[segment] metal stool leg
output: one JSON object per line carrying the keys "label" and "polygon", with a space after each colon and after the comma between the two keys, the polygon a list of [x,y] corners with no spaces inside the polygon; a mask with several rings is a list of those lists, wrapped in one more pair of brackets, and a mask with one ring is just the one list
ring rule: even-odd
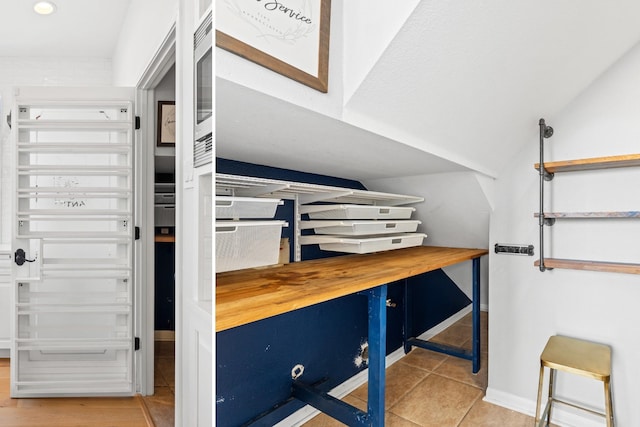
{"label": "metal stool leg", "polygon": [[534,427],[538,427],[538,422],[540,418],[540,409],[542,392],[544,375],[544,367],[541,362],[540,368],[539,381],[537,400],[535,418],[535,422]]}
{"label": "metal stool leg", "polygon": [[551,368],[550,369],[549,381],[548,396],[548,401],[549,409],[547,415],[546,422],[546,426],[549,426],[551,418],[552,406],[553,408],[552,400],[553,402],[555,376],[556,370]]}
{"label": "metal stool leg", "polygon": [[614,421],[613,408],[611,390],[610,382],[610,378],[606,378],[604,381],[605,401],[605,411],[606,415],[607,427],[614,427]]}

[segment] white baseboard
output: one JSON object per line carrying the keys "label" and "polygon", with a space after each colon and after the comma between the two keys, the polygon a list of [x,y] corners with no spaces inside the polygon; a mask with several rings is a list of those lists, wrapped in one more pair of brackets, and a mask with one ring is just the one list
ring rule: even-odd
{"label": "white baseboard", "polygon": [[175,341],[175,331],[165,330],[157,330],[155,331],[154,332],[154,340],[157,341]]}
{"label": "white baseboard", "polygon": [[[349,394],[368,381],[368,369],[365,369],[334,388],[328,394],[339,399]],[[309,405],[307,405],[276,424],[274,427],[297,427],[307,422],[321,412]],[[438,334],[465,316],[473,310],[470,304],[449,318],[420,335],[420,339],[428,339]],[[404,357],[404,348],[401,347],[385,357],[385,365],[387,368]]]}
{"label": "white baseboard", "polygon": [[458,312],[437,325],[426,331],[417,337],[418,338],[424,340],[428,340],[432,338],[436,335],[440,333],[460,320],[472,311],[472,305],[467,306]]}
{"label": "white baseboard", "polygon": [[[600,417],[596,417],[585,412],[573,412],[560,405],[554,405],[551,422],[561,427],[601,427],[605,425],[604,419]],[[528,399],[488,387],[484,399],[484,401],[534,417],[535,413],[536,402]],[[545,409],[542,407],[541,412]],[[542,403],[545,404],[546,400]]]}

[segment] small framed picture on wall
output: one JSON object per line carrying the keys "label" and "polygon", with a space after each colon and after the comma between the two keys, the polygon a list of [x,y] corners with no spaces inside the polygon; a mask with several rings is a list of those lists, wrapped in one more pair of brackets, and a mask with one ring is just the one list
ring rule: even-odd
{"label": "small framed picture on wall", "polygon": [[175,101],[158,101],[157,137],[157,147],[164,147],[175,146],[176,137],[175,130]]}

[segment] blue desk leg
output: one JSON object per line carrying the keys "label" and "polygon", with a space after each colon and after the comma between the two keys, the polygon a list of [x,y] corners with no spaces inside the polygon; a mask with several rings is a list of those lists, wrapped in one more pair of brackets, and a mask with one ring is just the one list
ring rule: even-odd
{"label": "blue desk leg", "polygon": [[368,369],[368,412],[370,425],[375,427],[384,425],[385,393],[385,368],[386,346],[386,320],[387,310],[386,306],[387,288],[387,284],[368,291],[369,352]]}
{"label": "blue desk leg", "polygon": [[472,282],[472,348],[470,351],[465,349],[432,342],[413,337],[412,332],[410,304],[408,293],[408,286],[405,285],[405,311],[403,336],[404,340],[404,350],[407,354],[411,349],[414,346],[438,352],[472,361],[472,371],[475,375],[480,369],[480,340],[480,257],[472,259]]}
{"label": "blue desk leg", "polygon": [[386,300],[387,295],[387,284],[359,293],[367,296],[368,304],[368,401],[366,413],[315,388],[294,379],[291,396],[311,405],[348,426],[357,427],[384,427],[385,395],[386,334],[387,330],[386,322],[387,314]]}
{"label": "blue desk leg", "polygon": [[477,373],[480,368],[480,352],[481,348],[480,341],[480,331],[481,327],[480,312],[480,258],[474,258],[472,266],[473,281],[472,288],[472,368],[472,372]]}
{"label": "blue desk leg", "polygon": [[408,280],[405,278],[403,287],[404,293],[404,313],[402,333],[403,335],[404,353],[407,354],[411,351],[413,345],[409,342],[412,337],[412,322],[411,320],[413,315],[411,302],[409,296],[409,287]]}

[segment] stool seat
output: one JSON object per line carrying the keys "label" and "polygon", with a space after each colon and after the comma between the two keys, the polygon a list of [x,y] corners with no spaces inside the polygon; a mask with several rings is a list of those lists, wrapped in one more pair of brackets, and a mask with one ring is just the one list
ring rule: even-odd
{"label": "stool seat", "polygon": [[543,366],[569,372],[602,381],[611,375],[611,350],[609,346],[590,342],[578,339],[558,335],[550,337],[540,357]]}
{"label": "stool seat", "polygon": [[[540,357],[540,372],[535,422],[535,426],[549,425],[551,418],[551,408],[553,403],[560,403],[590,412],[604,417],[608,427],[614,427],[613,405],[610,382],[611,378],[611,348],[607,345],[595,343],[579,339],[556,335],[550,337]],[[557,370],[579,375],[601,381],[604,385],[605,403],[605,412],[603,413],[591,410],[575,404],[558,399],[554,395],[554,377]],[[550,369],[547,406],[539,418],[540,411],[544,373],[545,367]]]}

